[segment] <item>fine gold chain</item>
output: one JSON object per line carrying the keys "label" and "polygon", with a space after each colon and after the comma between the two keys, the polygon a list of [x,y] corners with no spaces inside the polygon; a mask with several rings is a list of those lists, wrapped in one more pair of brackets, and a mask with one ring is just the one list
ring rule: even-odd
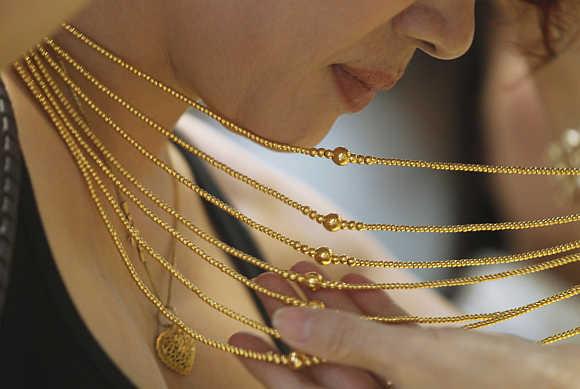
{"label": "fine gold chain", "polygon": [[[532,308],[535,309],[539,308],[540,306],[547,305],[549,302],[536,306],[532,305]],[[474,318],[483,318],[483,315],[474,315]],[[519,314],[525,313],[524,311],[520,310],[512,310],[510,311],[522,312]],[[404,319],[400,321],[408,321],[408,318],[402,318]],[[500,313],[497,313],[492,316],[499,316]],[[447,320],[447,322],[455,321],[457,320]],[[562,299],[564,298],[561,298],[557,300],[553,300],[554,302]],[[531,309],[527,308],[526,310],[528,311]],[[460,319],[463,319],[464,321],[465,317],[464,317]],[[438,322],[441,322],[441,320],[438,320]]]}
{"label": "fine gold chain", "polygon": [[[107,176],[121,191],[125,195],[150,217],[156,223],[162,227],[176,239],[189,248],[201,257],[207,260],[225,273],[232,276],[237,280],[258,292],[280,300],[287,304],[302,306],[307,305],[301,300],[273,292],[256,284],[232,270],[207,254],[192,242],[185,238],[168,224],[158,217],[148,208],[117,179],[82,138],[78,132],[62,112],[55,101],[48,89],[45,94],[67,127],[76,139],[90,156]],[[122,219],[123,224],[133,238],[154,258],[160,262],[165,269],[173,273],[174,271],[174,276],[195,293],[201,293],[195,286],[161,256],[147,243],[143,239],[140,235],[139,231],[126,220]],[[46,71],[36,55],[32,54],[48,83],[51,87],[55,88],[56,84],[50,80],[50,76]],[[25,59],[28,66],[42,88],[44,84],[37,71],[35,66],[31,63],[29,59]],[[94,173],[90,164],[88,172]],[[122,208],[111,205],[116,209],[119,208],[122,215]],[[59,92],[59,98],[64,98],[63,94]],[[260,328],[264,328],[261,325],[253,324]],[[97,176],[96,180],[100,183],[100,178]],[[227,308],[221,307],[222,311]],[[70,103],[67,107],[71,108]],[[109,192],[104,188],[107,194]]]}
{"label": "fine gold chain", "polygon": [[[508,277],[525,275],[561,266],[578,261],[578,256],[572,255],[519,269],[488,275],[425,282],[409,283],[347,284],[341,281],[326,281],[317,273],[306,275],[308,276],[281,272],[277,273],[285,278],[305,284],[314,289],[323,288],[361,290],[384,289],[404,289],[433,288],[468,285],[486,281],[490,281]],[[187,187],[238,219],[249,221],[251,227],[257,226],[258,230],[264,232],[271,237],[288,242],[294,247],[298,244],[300,248],[305,247],[298,242],[291,240],[270,229],[252,221],[248,217],[212,196],[186,178],[182,176],[146,150],[134,139],[121,128],[107,115],[79,88],[77,84],[58,70],[54,61],[48,61],[61,77],[85,102],[90,108],[108,124],[124,139],[134,146],[138,151],[181,182]],[[41,50],[42,54],[48,59],[46,50]],[[258,266],[265,266],[260,263],[254,263]]]}
{"label": "fine gold chain", "polygon": [[[580,221],[580,213],[534,220],[492,223],[480,223],[460,225],[426,225],[420,226],[367,223],[344,220],[336,213],[322,215],[308,206],[299,203],[282,194],[274,189],[261,184],[215,160],[211,161],[204,160],[233,177],[278,200],[297,210],[332,232],[340,230],[405,232],[422,233],[455,233],[514,230],[537,228],[572,223]],[[189,105],[214,119],[224,126],[230,128],[235,125],[207,108],[149,75],[139,70],[92,40],[72,26],[65,24],[64,28],[83,43],[109,60],[148,82],[177,99]],[[472,166],[469,171],[478,171],[502,174],[564,175],[580,175],[580,169],[537,167],[528,168],[506,167],[496,167],[479,165],[432,163],[438,166],[449,165],[458,165],[455,167],[441,170],[461,170],[459,166]],[[46,42],[66,58],[66,52],[50,39]],[[418,161],[405,161],[414,164],[433,164],[428,162]],[[193,147],[189,146],[185,148],[191,152]],[[322,149],[310,149],[296,148],[306,150],[324,150]],[[250,131],[239,129],[250,134]],[[329,149],[326,153],[333,153]]]}
{"label": "fine gold chain", "polygon": [[349,163],[369,165],[379,165],[431,169],[435,170],[471,172],[493,174],[534,175],[580,175],[580,169],[574,168],[532,167],[502,166],[441,162],[434,162],[388,158],[353,154],[343,147],[338,147],[333,150],[322,148],[307,148],[285,144],[269,140],[237,125],[189,98],[181,93],[157,80],[144,72],[138,70],[110,52],[70,24],[64,23],[63,28],[85,44],[114,62],[163,90],[174,97],[190,105],[200,112],[217,121],[225,127],[250,140],[274,151],[302,154],[313,157],[326,158],[332,160],[338,165],[343,166]]}
{"label": "fine gold chain", "polygon": [[[176,315],[165,307],[162,301],[156,297],[140,278],[132,262],[126,252],[119,236],[108,217],[94,187],[93,180],[99,180],[98,175],[91,174],[88,170],[90,166],[81,151],[70,136],[57,114],[43,93],[39,91],[31,78],[20,64],[16,62],[15,67],[18,73],[49,116],[64,141],[74,157],[86,183],[92,199],[125,265],[134,281],[142,292],[156,307],[165,317],[197,341],[208,346],[243,357],[272,363],[285,365],[297,368],[304,366],[309,366],[323,362],[319,358],[308,356],[294,352],[288,355],[283,355],[272,352],[259,352],[234,346],[208,338],[191,329]],[[122,211],[109,192],[108,200],[119,215]],[[31,64],[29,58],[26,64]]]}
{"label": "fine gold chain", "polygon": [[[373,320],[380,320],[388,322],[407,322],[412,321],[431,324],[435,323],[450,322],[454,322],[479,319],[487,319],[497,317],[508,313],[508,311],[498,312],[491,314],[486,314],[466,315],[455,317],[433,318],[402,317],[398,318],[394,317],[384,318],[379,317],[371,318]],[[567,294],[561,294],[545,300],[537,303],[531,304],[527,307],[510,310],[509,312],[513,312],[521,314],[564,299],[576,294]],[[42,71],[43,65],[35,55],[36,60],[40,62],[38,63]],[[64,106],[67,107],[67,102],[62,100],[62,96],[59,97]],[[73,117],[75,112],[70,112],[70,104],[68,104],[69,112]],[[78,122],[78,118],[75,118],[80,125],[84,127],[85,123],[81,122]],[[105,149],[103,154],[109,155],[108,151]],[[94,137],[88,136],[92,139]]]}
{"label": "fine gold chain", "polygon": [[[422,262],[418,261],[410,262],[363,260],[348,256],[333,254],[330,249],[323,247],[316,249],[287,238],[252,221],[248,222],[249,218],[230,208],[225,208],[224,210],[253,228],[281,241],[296,250],[315,258],[321,264],[339,263],[352,266],[381,267],[412,268],[427,268],[450,267],[483,265],[516,262],[548,256],[574,250],[580,246],[580,241],[575,241],[544,249],[500,257],[491,257],[475,259],[448,260],[429,262]],[[136,110],[115,94],[96,80],[83,68],[58,47],[54,42],[51,46],[61,54],[80,72],[91,81],[96,82],[97,88],[131,111],[142,116],[144,115]],[[98,113],[104,120],[110,124],[110,119],[104,117],[104,113],[100,110]],[[41,53],[50,61],[46,51],[40,47]],[[73,82],[63,78],[74,88],[79,88]],[[219,206],[224,205],[212,198],[210,201]],[[175,177],[176,173],[170,169],[162,167]],[[188,145],[178,138],[174,141],[180,140],[182,146]],[[126,134],[122,133],[123,138],[127,138]],[[95,105],[89,102],[89,106]]]}
{"label": "fine gold chain", "polygon": [[[127,238],[131,244],[136,250],[139,259],[143,265],[151,290],[157,297],[161,299],[161,294],[156,286],[147,260],[142,249],[128,233]],[[130,211],[127,200],[122,198],[122,195],[117,187],[113,187],[115,196],[123,211],[126,220],[134,227],[134,219]],[[77,118],[84,123],[88,127],[88,119],[83,107],[83,105],[78,96],[75,92],[68,88],[69,91],[78,110]],[[165,302],[165,306],[169,309],[175,312],[175,308],[171,306],[173,277],[168,272],[168,278]],[[175,268],[175,240],[171,239],[169,246],[169,256],[171,265]],[[173,184],[175,210],[179,209],[178,203],[179,199],[178,193],[179,189],[176,182],[172,180]],[[59,98],[60,102],[66,107],[63,100],[66,100],[62,92],[49,81],[52,90]],[[65,64],[60,57],[58,62],[64,74],[70,77],[66,69]],[[158,311],[156,315],[157,319],[158,330],[159,332],[162,326],[161,316]],[[35,58],[36,62],[44,75],[46,73],[41,63]],[[177,229],[177,218],[173,218],[173,228]],[[70,109],[69,114],[74,110]],[[67,100],[66,104],[70,104]]]}
{"label": "fine gold chain", "polygon": [[540,343],[545,344],[545,345],[554,343],[580,335],[580,327],[576,327],[576,328],[565,331],[548,337],[541,340]]}
{"label": "fine gold chain", "polygon": [[[535,268],[532,267],[531,271],[542,271],[537,269],[546,269],[551,267],[549,266],[560,266],[562,262],[563,263],[570,263],[575,262],[575,258],[572,256],[567,257],[569,258],[564,258],[556,260],[550,265],[546,267],[545,266],[544,264],[538,268],[533,269]],[[287,357],[287,364],[292,364],[297,365],[295,364],[300,364],[303,362],[296,362],[297,358],[296,354],[292,355]],[[108,196],[106,196],[108,201],[111,202],[112,197]],[[131,231],[135,233],[137,238],[139,237],[138,235],[138,231],[132,230],[134,231]],[[94,178],[92,179],[97,181],[98,184],[98,178]],[[91,166],[87,164],[89,163],[85,161],[85,165],[86,163],[89,167]],[[292,362],[292,357],[294,357],[294,362]],[[299,361],[301,361],[301,358],[298,358]],[[84,164],[83,163],[83,167],[86,168]],[[92,174],[95,174],[93,170]],[[91,192],[94,192],[94,188],[93,191]],[[55,114],[51,115],[54,116],[54,115]],[[480,317],[483,318],[483,317],[484,316]],[[283,360],[282,363],[284,363]],[[569,261],[571,262],[566,262]],[[449,280],[444,280],[447,281]]]}
{"label": "fine gold chain", "polygon": [[[441,324],[456,323],[480,320],[480,323],[473,323],[479,327],[472,327],[464,326],[465,329],[470,329],[479,328],[495,324],[501,321],[508,320],[517,316],[523,315],[561,301],[572,298],[580,294],[580,284],[553,295],[523,306],[518,307],[507,310],[488,313],[467,314],[452,316],[432,316],[428,317],[412,316],[399,316],[395,317],[373,316],[366,316],[365,319],[386,323],[396,324],[405,323],[430,324]],[[493,319],[498,321],[488,322]]]}

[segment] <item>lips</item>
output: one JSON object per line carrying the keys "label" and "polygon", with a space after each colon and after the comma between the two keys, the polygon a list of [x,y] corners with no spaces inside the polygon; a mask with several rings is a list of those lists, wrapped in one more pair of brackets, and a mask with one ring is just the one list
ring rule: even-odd
{"label": "lips", "polygon": [[331,67],[340,93],[350,112],[359,112],[369,104],[379,91],[383,90],[387,90],[393,87],[400,77],[393,73],[383,71],[363,69],[351,67],[343,64],[333,64]]}

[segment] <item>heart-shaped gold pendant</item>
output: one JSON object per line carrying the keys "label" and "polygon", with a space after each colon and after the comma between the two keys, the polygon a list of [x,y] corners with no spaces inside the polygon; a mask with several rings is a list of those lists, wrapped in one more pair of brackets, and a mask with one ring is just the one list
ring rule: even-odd
{"label": "heart-shaped gold pendant", "polygon": [[177,373],[183,375],[187,375],[191,373],[194,364],[196,351],[194,339],[175,325],[172,326],[159,333],[156,339],[156,350],[158,357],[168,368]]}

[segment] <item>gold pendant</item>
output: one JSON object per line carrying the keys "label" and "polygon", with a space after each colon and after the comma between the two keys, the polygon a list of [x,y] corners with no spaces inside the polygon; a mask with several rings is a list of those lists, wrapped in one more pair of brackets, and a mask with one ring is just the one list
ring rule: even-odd
{"label": "gold pendant", "polygon": [[158,358],[162,361],[164,365],[173,371],[181,375],[187,375],[191,373],[194,364],[196,351],[194,339],[187,334],[175,325],[172,326],[159,333],[156,339],[156,350]]}

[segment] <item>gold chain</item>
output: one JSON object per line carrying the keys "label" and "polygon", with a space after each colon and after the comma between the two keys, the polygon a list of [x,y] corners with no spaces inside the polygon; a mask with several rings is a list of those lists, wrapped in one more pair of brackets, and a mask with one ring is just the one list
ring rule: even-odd
{"label": "gold chain", "polygon": [[[49,98],[48,102],[41,92],[37,90],[32,81],[19,64],[15,64],[19,73],[33,94],[39,101],[53,122],[53,123],[69,147],[87,183],[91,197],[95,203],[110,233],[113,232],[112,237],[118,249],[120,243],[121,247],[120,254],[129,270],[134,280],[145,295],[157,306],[161,313],[176,325],[197,340],[203,343],[222,350],[231,352],[235,354],[255,359],[298,367],[304,365],[319,364],[320,360],[314,357],[310,357],[295,353],[285,356],[272,353],[256,353],[249,350],[243,350],[218,342],[206,338],[188,328],[178,317],[168,310],[161,307],[155,301],[156,297],[147,288],[139,278],[132,264],[125,253],[121,242],[113,237],[116,233],[108,219],[96,194],[93,184],[93,180],[105,196],[117,214],[118,217],[122,218],[122,209],[104,185],[98,176],[84,156],[81,150],[75,142],[70,136],[67,129],[63,126],[61,120],[63,120],[76,139],[99,167],[115,185],[143,210],[150,218],[169,232],[178,240],[183,244],[194,251],[192,245],[182,241],[180,238],[180,234],[153,214],[152,212],[142,205],[134,195],[133,196],[111,172],[97,155],[90,152],[90,148],[82,139],[74,127],[68,122],[64,113],[60,110],[56,101],[50,99],[50,93],[43,84],[39,78],[38,73],[34,74],[34,68],[28,57],[26,60],[27,64],[41,86],[45,93]],[[275,269],[277,273],[292,281],[302,282],[313,288],[323,287],[324,288],[329,288],[359,290],[380,289],[407,289],[441,287],[463,285],[520,275],[530,274],[534,272],[541,271],[571,263],[577,262],[579,258],[578,254],[565,257],[520,269],[489,275],[473,277],[468,277],[446,280],[442,280],[419,283],[389,283],[379,284],[378,287],[369,287],[369,285],[354,285],[338,282],[325,280],[317,274],[302,275],[285,270]],[[394,319],[393,322],[408,322],[410,321],[436,323],[447,322],[456,322],[470,320],[483,320],[477,324],[493,321],[497,322],[503,320],[513,317],[578,294],[577,287],[561,293],[520,308],[487,314],[464,315],[460,316],[436,318],[431,322],[426,318],[406,316],[391,318],[369,318],[373,320],[390,319]],[[138,230],[132,225],[123,223],[125,228],[128,230],[132,237],[145,247],[149,254],[162,264],[165,269],[173,276],[177,278],[185,285],[193,285],[178,272],[159,255],[151,248],[147,244],[141,237]],[[253,326],[253,324],[259,325],[258,329],[275,337],[280,335],[274,330],[266,327],[232,311],[225,307],[190,288],[195,293],[213,308],[231,317],[240,322]],[[577,242],[571,242],[565,244],[546,249],[538,250],[526,253],[517,254],[513,257],[519,260],[525,260],[554,254],[572,250]],[[287,243],[291,243],[291,247],[312,256],[312,247],[305,250],[299,242],[291,240],[271,230],[267,227],[261,226],[264,227],[261,231],[266,233],[272,232],[275,239],[281,239]],[[146,157],[152,156],[137,142],[132,139],[110,119],[104,121],[115,129],[127,141],[137,147],[139,151],[143,150]],[[108,152],[102,154],[107,160],[111,161],[112,155],[105,149],[97,146],[102,145],[97,137],[86,132],[87,126],[86,129],[81,125],[81,127],[90,140],[96,145],[99,150]],[[175,172],[170,168],[163,169],[171,174],[187,187],[206,199],[201,193],[190,187],[195,185],[187,185],[188,180],[183,177],[175,176]],[[101,113],[106,116],[86,95],[80,97],[98,114]],[[77,93],[82,93],[78,87],[65,75],[63,79]],[[123,174],[133,184],[138,183],[137,187],[145,194],[150,194],[154,196],[152,192],[148,191],[135,180],[133,180]],[[251,262],[254,258],[247,255],[234,249],[234,254],[238,254]],[[41,69],[41,71],[51,86],[55,85],[52,81],[49,74]],[[322,254],[327,257],[326,248],[319,248],[313,255],[320,257],[320,251],[322,250]],[[57,95],[67,110],[70,115],[74,110],[70,105],[66,105],[58,94]],[[33,54],[34,61],[41,67],[42,63],[36,54]],[[161,207],[166,212],[173,211],[177,215],[179,214],[170,207],[163,203],[167,207]],[[117,167],[113,162],[113,166],[122,173],[126,172],[119,163]],[[305,302],[299,300],[294,305],[304,306]],[[214,238],[213,242],[217,245],[224,243]],[[258,292],[268,294],[269,290],[257,290]],[[254,222],[240,213],[241,218]],[[508,263],[505,257],[488,257],[493,259],[502,258]],[[46,57],[47,52],[41,49],[41,54]],[[51,103],[56,109],[56,114],[50,107]],[[471,259],[466,261],[477,261],[482,259]],[[70,116],[79,124],[74,115]],[[223,271],[219,264],[214,264]],[[554,337],[559,336],[559,339],[563,339],[561,334]],[[161,161],[151,159],[156,163]],[[534,257],[532,257],[537,254],[545,254]],[[62,78],[64,75],[57,71]],[[292,303],[288,301],[283,301],[287,304]],[[227,245],[221,247],[228,249]],[[266,354],[267,356],[260,356],[260,354]],[[244,351],[249,354],[239,353]],[[451,261],[439,261],[442,262],[453,262]],[[241,280],[234,276],[234,279]],[[189,223],[191,227],[196,227]],[[258,263],[264,263],[258,260]],[[60,115],[61,119],[56,115]],[[199,230],[203,234],[207,234]],[[282,298],[287,297],[282,295]],[[53,65],[48,61],[51,66]]]}
{"label": "gold chain", "polygon": [[[572,255],[520,269],[488,275],[434,281],[409,283],[350,284],[339,281],[326,281],[319,274],[313,273],[305,275],[293,274],[279,270],[277,273],[288,279],[302,283],[314,289],[323,288],[359,290],[384,289],[403,289],[434,288],[467,285],[509,277],[525,275],[561,266],[578,261],[578,256]],[[214,197],[172,169],[145,149],[134,139],[121,128],[92,101],[74,82],[60,71],[55,63],[51,61],[47,51],[39,47],[41,52],[61,77],[85,102],[89,107],[127,141],[146,157],[181,182],[187,187],[238,219],[244,221],[249,221],[248,225],[255,228],[273,238],[287,242],[293,247],[305,248],[300,242],[291,240],[265,226],[260,225],[238,211]],[[105,88],[102,84],[98,84],[101,91]],[[316,257],[321,249],[317,249]]]}
{"label": "gold chain", "polygon": [[[160,219],[133,194],[126,187],[107,167],[85,142],[81,140],[81,145],[107,176],[120,190],[124,194],[155,222],[171,234],[184,245],[189,248],[209,263],[255,291],[269,296],[290,305],[299,306],[304,306],[305,302],[295,298],[272,292],[252,282],[207,254],[192,242],[173,229]],[[153,192],[144,188],[142,184],[123,167],[104,145],[101,141],[75,113],[70,104],[64,100],[60,94],[61,101],[70,115],[83,130],[87,136],[97,147],[111,165],[121,170],[125,178],[140,189],[144,194],[158,206],[181,222],[201,237],[215,243],[220,241],[216,239],[209,239],[210,235],[194,225],[166,203],[158,198]],[[263,264],[264,270],[277,272],[291,280],[305,280],[305,276],[295,272],[283,271],[255,258],[253,264]],[[31,54],[35,59],[42,69],[43,65],[35,54]],[[237,252],[230,246],[226,246],[231,249],[225,251],[233,254]],[[87,97],[81,91],[80,97]],[[50,84],[55,85],[53,80]],[[94,103],[90,101],[89,106]]]}
{"label": "gold chain", "polygon": [[540,343],[545,344],[550,344],[554,343],[580,335],[580,327],[575,327],[577,328],[572,329],[559,333],[553,335],[548,337],[541,340]]}
{"label": "gold chain", "polygon": [[[93,180],[98,184],[119,217],[123,216],[122,211],[111,195],[100,181],[100,177],[90,170],[90,165],[62,122],[55,110],[58,106],[52,107],[48,99],[49,93],[45,86],[41,87],[46,95],[38,89],[30,76],[18,62],[14,66],[18,73],[34,96],[45,110],[73,156],[86,183],[92,199],[120,255],[132,278],[142,292],[156,307],[165,317],[197,341],[208,346],[243,357],[267,362],[295,367],[310,366],[321,362],[320,358],[307,356],[299,353],[292,353],[287,356],[272,352],[258,352],[234,346],[208,338],[191,329],[175,314],[164,306],[163,302],[146,286],[140,278],[132,262],[128,256],[121,240],[113,225],[109,219],[98,196],[94,187]],[[32,72],[34,66],[28,57],[25,60]],[[144,243],[132,228],[133,237]],[[180,274],[171,274],[178,279]],[[131,228],[127,223],[125,228]]]}
{"label": "gold chain", "polygon": [[[523,221],[491,223],[482,223],[459,225],[422,225],[417,226],[405,225],[367,223],[351,220],[343,220],[336,212],[324,215],[309,207],[291,199],[272,188],[259,183],[217,161],[210,162],[211,164],[235,178],[276,199],[295,209],[332,232],[341,230],[402,232],[425,233],[456,233],[531,229],[580,222],[580,213]],[[110,61],[118,65],[163,91],[215,120],[225,127],[251,139],[264,146],[282,151],[325,157],[335,160],[346,160],[342,155],[351,154],[345,149],[340,147],[335,150],[319,149],[314,148],[310,149],[282,144],[263,139],[247,130],[243,129],[153,77],[139,70],[92,40],[71,25],[63,24],[64,29],[85,44]],[[538,175],[580,175],[580,169],[570,168],[533,167],[526,168],[505,166],[496,166],[401,160],[359,156],[354,156],[357,161],[361,158],[364,164],[379,164],[392,166],[425,167],[439,170],[464,171],[503,174]],[[50,38],[46,42],[66,57],[64,50],[54,43]],[[191,146],[186,149],[192,152]],[[335,151],[340,149],[339,154]]]}
{"label": "gold chain", "polygon": [[[30,60],[25,60],[31,72],[45,93],[49,101],[60,116],[66,127],[72,133],[76,140],[120,190],[126,195],[155,222],[162,227],[176,239],[199,255],[209,259],[214,263],[221,265],[219,269],[225,272],[229,271],[240,277],[240,275],[208,255],[164,221],[155,215],[118,180],[111,175],[109,170],[93,151],[88,146],[74,127],[68,120],[54,99],[50,91],[46,90],[43,81]],[[194,293],[211,306],[227,315],[234,315],[229,309],[209,298],[150,246],[143,238],[137,228],[131,225],[123,216],[123,209],[115,202],[113,197],[90,165],[86,168],[93,176],[105,196],[119,217],[132,238],[141,246],[168,271]],[[250,323],[253,328],[261,330],[273,336],[280,336],[258,322],[243,317],[244,322]],[[276,294],[279,299],[286,303],[290,302],[287,296]],[[256,291],[269,294],[274,293],[260,286]],[[247,286],[251,288],[258,285],[244,278]],[[50,77],[47,72],[42,72],[45,78]],[[57,86],[54,82],[48,83]],[[43,63],[37,62],[41,67]],[[301,306],[305,305],[302,301]]]}
{"label": "gold chain", "polygon": [[554,303],[576,296],[580,293],[580,285],[576,285],[576,286],[551,296],[527,305],[502,312],[495,317],[490,318],[477,323],[474,323],[464,326],[465,329],[476,329],[489,326],[514,318],[541,308]]}
{"label": "gold chain", "polygon": [[378,318],[370,318],[375,319],[394,322],[402,322],[415,321],[432,324],[434,323],[449,322],[454,322],[478,319],[493,319],[498,323],[498,318],[502,318],[502,320],[507,320],[508,314],[512,317],[516,315],[522,314],[541,307],[570,297],[576,294],[576,290],[571,293],[566,293],[554,296],[555,298],[546,299],[538,303],[531,304],[525,307],[492,314],[466,315],[455,317],[431,318],[402,317]]}
{"label": "gold chain", "polygon": [[[370,317],[371,320],[375,320],[387,322],[408,322],[412,321],[417,322],[431,324],[446,322],[446,323],[472,320],[496,318],[511,313],[522,314],[549,304],[574,296],[578,293],[578,289],[573,289],[532,304],[525,307],[489,314],[463,315],[454,317],[432,318],[410,317]],[[59,92],[45,69],[42,63],[35,54],[32,54],[45,77],[49,78],[49,83],[69,113],[84,130],[90,139],[98,141],[98,148],[104,156],[111,156],[109,151],[105,149],[100,141],[90,130],[82,120],[75,114],[70,105]],[[130,180],[142,189],[142,185],[131,176]],[[120,165],[116,159],[112,159],[112,163],[116,166]],[[149,197],[156,203],[158,203],[157,197]],[[90,153],[90,151],[83,142],[83,147]],[[181,217],[177,212],[175,219],[179,219]],[[127,191],[124,187],[122,191]]]}
{"label": "gold chain", "polygon": [[[328,258],[334,254],[327,248],[314,249],[297,241],[289,239],[280,234],[254,222],[246,216],[226,205],[200,189],[147,152],[133,139],[121,129],[85,95],[75,83],[55,68],[57,72],[70,87],[76,90],[87,103],[97,114],[126,140],[137,148],[140,152],[174,177],[185,183],[187,187],[199,194],[203,197],[253,228],[283,242],[298,251],[314,257],[319,263],[328,264]],[[403,289],[465,285],[488,280],[503,278],[519,274],[529,274],[529,272],[517,273],[519,272],[500,273],[496,275],[474,277],[455,280],[447,280],[437,283],[419,283],[415,285],[403,284],[381,284],[353,285],[340,282],[329,283],[314,275],[307,278],[303,276],[282,271],[276,271],[270,267],[264,270],[274,271],[286,278],[316,287],[346,289]],[[536,258],[573,250],[578,247],[580,242],[576,241],[550,248],[502,257],[493,257],[478,259],[440,261],[432,264],[410,263],[408,267],[417,268],[440,267],[449,267],[461,265],[508,263]],[[50,45],[77,69],[82,74],[95,84],[98,89],[138,116],[145,117],[147,122],[153,122],[158,128],[162,128],[123,100],[99,82],[54,43]],[[342,264],[374,266],[379,267],[378,261],[360,260],[346,256],[336,256],[337,260]],[[39,49],[53,67],[57,66],[50,59],[47,51],[40,47]],[[183,146],[189,145],[180,139],[168,136]],[[537,265],[526,268],[532,272],[539,271]],[[251,263],[264,267],[261,261],[255,260]],[[550,268],[554,261],[547,266],[540,267],[540,271]],[[407,267],[407,266],[399,264],[392,267]],[[398,263],[395,261],[388,261],[394,265]],[[166,129],[164,134],[170,134]],[[240,259],[248,260],[248,257]]]}
{"label": "gold chain", "polygon": [[[35,53],[32,53],[34,59],[45,78],[51,87],[52,91],[59,99],[61,104],[66,108],[69,115],[73,112],[76,116],[75,121],[80,122],[85,126],[89,126],[88,118],[81,102],[77,94],[68,87],[68,90],[71,95],[78,110],[78,112],[73,109],[61,90],[57,88],[53,80],[47,77],[47,72],[41,61],[38,60]],[[151,289],[155,295],[161,298],[160,290],[156,286],[147,260],[142,249],[128,233],[127,238],[132,246],[136,249],[138,257],[142,264],[149,282]],[[130,211],[128,201],[122,197],[122,195],[116,185],[113,189],[117,200],[123,212],[125,219],[134,227],[134,219]],[[169,309],[175,312],[175,308],[171,306],[172,289],[173,277],[168,272],[168,277],[165,306]],[[171,265],[175,267],[175,240],[171,239],[169,246],[169,256]],[[179,209],[178,203],[179,199],[178,193],[179,189],[176,182],[172,180],[173,186],[175,209]],[[70,77],[66,69],[65,63],[59,58],[59,65],[65,75]],[[158,332],[162,326],[160,314],[157,313]],[[177,229],[177,218],[173,218],[173,228]]]}
{"label": "gold chain", "polygon": [[406,323],[429,324],[441,324],[456,323],[481,320],[473,325],[474,327],[468,326],[464,326],[465,329],[472,329],[479,328],[491,325],[540,309],[544,307],[576,296],[580,294],[580,284],[576,286],[529,304],[507,310],[489,313],[484,313],[470,314],[451,316],[433,316],[429,317],[411,316],[386,317],[382,316],[367,316],[366,319],[385,323],[395,324]]}
{"label": "gold chain", "polygon": [[447,171],[457,171],[492,174],[533,175],[571,175],[576,176],[580,175],[580,169],[574,168],[532,167],[502,166],[441,162],[432,162],[378,157],[353,154],[343,147],[338,147],[333,150],[322,148],[307,148],[285,144],[269,140],[241,127],[217,114],[206,107],[190,99],[183,94],[157,80],[153,77],[135,68],[88,37],[72,25],[64,23],[63,28],[85,44],[115,63],[160,88],[167,93],[190,105],[195,109],[213,119],[234,132],[262,146],[275,151],[303,154],[309,156],[330,159],[338,165],[343,166],[349,163],[368,165],[380,165],[401,167],[422,168]]}

